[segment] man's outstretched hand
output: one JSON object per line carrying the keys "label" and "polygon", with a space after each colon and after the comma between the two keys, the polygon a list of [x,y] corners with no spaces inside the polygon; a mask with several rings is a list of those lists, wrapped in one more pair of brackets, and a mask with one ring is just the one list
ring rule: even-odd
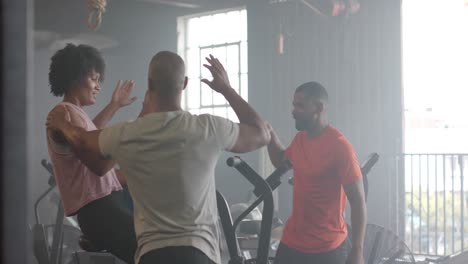
{"label": "man's outstretched hand", "polygon": [[202,79],[201,81],[217,92],[221,93],[221,94],[225,91],[231,88],[229,80],[228,75],[222,64],[219,61],[219,60],[212,55],[209,55],[211,56],[206,58],[208,64],[207,64],[202,65],[210,71],[213,77],[213,78],[212,82],[207,79]]}

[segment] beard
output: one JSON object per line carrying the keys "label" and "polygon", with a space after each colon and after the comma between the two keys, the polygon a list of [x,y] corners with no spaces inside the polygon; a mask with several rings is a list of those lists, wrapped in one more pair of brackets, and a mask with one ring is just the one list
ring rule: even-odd
{"label": "beard", "polygon": [[309,120],[295,119],[295,126],[298,131],[303,131],[305,130],[314,131],[320,127],[320,123],[318,119],[313,120]]}
{"label": "beard", "polygon": [[295,126],[298,131],[301,131],[306,130],[308,126],[306,122],[302,120],[295,119]]}

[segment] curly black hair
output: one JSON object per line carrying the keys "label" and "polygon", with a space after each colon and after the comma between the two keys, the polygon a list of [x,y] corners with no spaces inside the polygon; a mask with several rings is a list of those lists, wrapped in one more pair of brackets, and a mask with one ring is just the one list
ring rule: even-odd
{"label": "curly black hair", "polygon": [[93,47],[86,45],[81,45],[67,44],[64,48],[58,51],[52,56],[49,71],[49,81],[51,92],[54,96],[64,96],[73,85],[83,80],[93,70],[100,74],[101,83],[104,79],[105,63],[100,51]]}

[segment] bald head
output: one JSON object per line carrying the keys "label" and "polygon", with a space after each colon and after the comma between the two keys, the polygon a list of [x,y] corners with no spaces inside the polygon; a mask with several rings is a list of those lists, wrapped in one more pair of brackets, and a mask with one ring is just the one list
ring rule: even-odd
{"label": "bald head", "polygon": [[180,56],[172,52],[166,51],[162,51],[153,56],[149,66],[148,76],[149,84],[148,89],[155,92],[162,97],[168,99],[176,98],[184,88],[185,84],[185,66],[184,62]]}

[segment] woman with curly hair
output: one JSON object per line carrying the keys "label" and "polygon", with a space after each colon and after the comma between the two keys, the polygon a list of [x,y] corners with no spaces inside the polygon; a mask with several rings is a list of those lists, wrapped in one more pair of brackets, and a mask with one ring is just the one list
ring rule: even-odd
{"label": "woman with curly hair", "polygon": [[[48,150],[53,166],[56,180],[61,196],[65,214],[69,216],[77,215],[79,225],[84,235],[96,248],[106,250],[120,258],[128,263],[133,263],[136,246],[132,209],[125,205],[125,198],[122,185],[125,185],[125,180],[114,167],[116,162],[110,160],[106,161],[106,170],[98,175],[92,172],[81,160],[85,159],[89,160],[93,157],[70,147],[60,132],[48,130],[47,135]],[[134,86],[134,81],[118,82],[110,101],[93,120],[84,112],[83,107],[96,104],[96,95],[101,91],[101,83],[104,79],[105,63],[101,54],[96,48],[89,46],[68,44],[66,47],[56,52],[51,59],[49,78],[51,93],[55,96],[64,98],[51,111],[57,108],[64,108],[67,113],[67,119],[76,126],[88,131],[103,128],[119,109],[134,102],[137,97],[129,98]]]}

